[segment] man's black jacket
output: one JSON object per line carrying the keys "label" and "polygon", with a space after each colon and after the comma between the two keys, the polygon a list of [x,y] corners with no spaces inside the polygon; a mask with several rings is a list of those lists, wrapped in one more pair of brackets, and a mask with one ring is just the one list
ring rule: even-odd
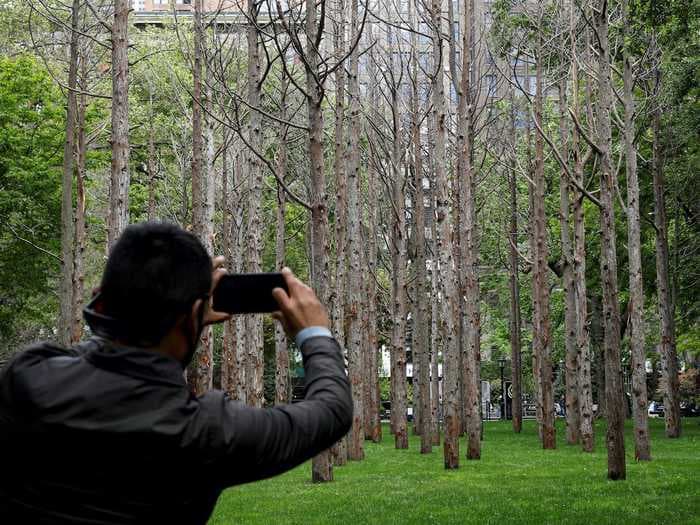
{"label": "man's black jacket", "polygon": [[332,445],[348,431],[352,417],[350,387],[344,371],[341,351],[335,339],[316,337],[305,341],[303,350],[307,393],[303,402],[266,409],[250,407],[231,400],[221,391],[211,391],[198,398],[191,395],[183,378],[183,370],[179,362],[150,350],[118,347],[96,337],[70,350],[49,344],[34,346],[15,357],[0,375],[0,523],[45,524],[206,523],[221,491],[229,486],[266,478],[290,469]]}

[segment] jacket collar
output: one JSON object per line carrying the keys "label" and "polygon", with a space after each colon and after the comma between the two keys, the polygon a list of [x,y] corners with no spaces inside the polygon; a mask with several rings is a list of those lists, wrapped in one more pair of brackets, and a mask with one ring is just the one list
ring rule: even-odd
{"label": "jacket collar", "polygon": [[184,371],[181,363],[175,359],[171,357],[152,350],[118,344],[108,339],[96,336],[90,339],[91,344],[85,355],[86,359],[95,366],[120,374],[149,381],[181,386],[185,386]]}

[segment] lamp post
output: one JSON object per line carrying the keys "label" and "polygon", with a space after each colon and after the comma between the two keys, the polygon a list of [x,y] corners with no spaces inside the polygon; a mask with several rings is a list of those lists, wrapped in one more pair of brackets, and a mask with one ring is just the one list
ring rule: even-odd
{"label": "lamp post", "polygon": [[504,420],[506,419],[506,397],[504,377],[504,371],[506,359],[502,357],[498,359],[498,361],[500,368],[501,390],[502,393],[501,398],[501,419]]}

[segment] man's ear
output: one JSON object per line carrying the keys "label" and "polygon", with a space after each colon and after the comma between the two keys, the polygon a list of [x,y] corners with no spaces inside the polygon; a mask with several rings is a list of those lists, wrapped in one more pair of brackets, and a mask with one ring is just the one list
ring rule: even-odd
{"label": "man's ear", "polygon": [[191,309],[190,316],[191,329],[193,333],[197,333],[202,327],[199,326],[195,323],[199,323],[202,318],[199,313],[201,308],[203,308],[203,299],[197,299],[193,304]]}

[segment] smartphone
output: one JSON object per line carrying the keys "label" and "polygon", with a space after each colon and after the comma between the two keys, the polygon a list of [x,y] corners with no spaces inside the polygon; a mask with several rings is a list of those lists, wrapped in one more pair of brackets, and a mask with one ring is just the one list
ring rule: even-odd
{"label": "smartphone", "polygon": [[226,274],[220,280],[213,294],[213,310],[234,314],[269,313],[279,310],[279,305],[272,295],[272,290],[277,287],[288,291],[285,279],[281,273],[256,273],[254,274]]}

